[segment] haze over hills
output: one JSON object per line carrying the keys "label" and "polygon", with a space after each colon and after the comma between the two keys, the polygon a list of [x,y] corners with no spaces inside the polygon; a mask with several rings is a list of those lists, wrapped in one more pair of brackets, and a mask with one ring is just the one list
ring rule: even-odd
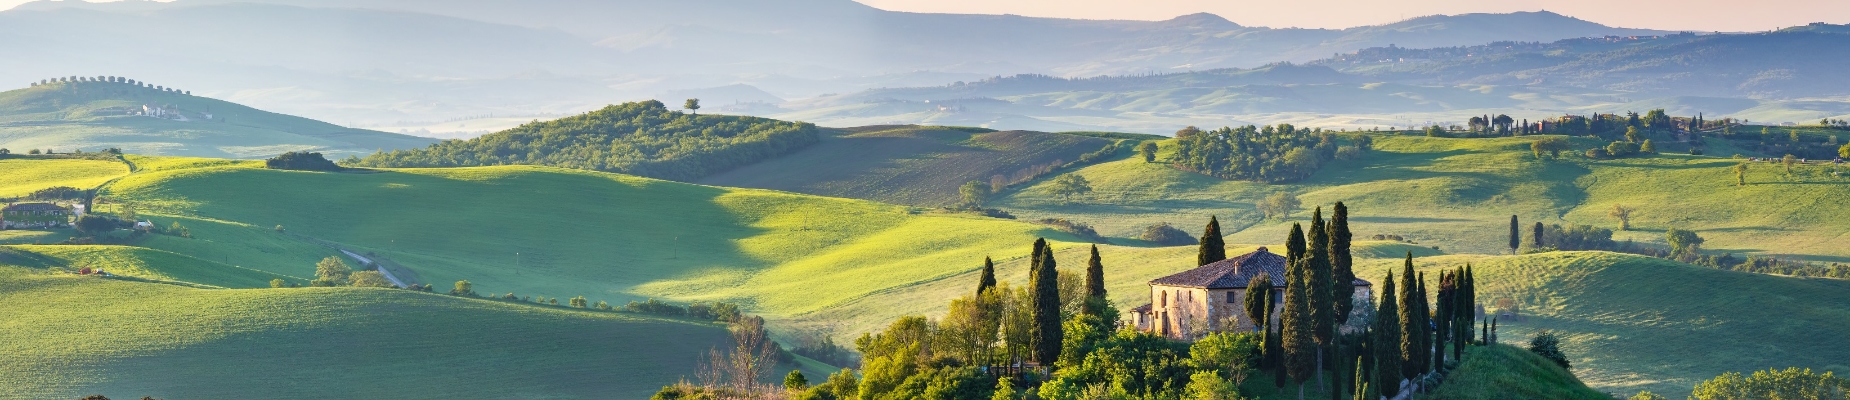
{"label": "haze over hills", "polygon": [[436,141],[431,139],[360,129],[347,128],[310,119],[269,112],[226,101],[187,94],[182,90],[155,88],[146,82],[127,83],[128,78],[114,77],[61,77],[57,79],[82,81],[47,83],[0,93],[0,146],[21,154],[36,149],[67,153],[79,150],[96,151],[111,147],[138,154],[236,158],[267,157],[290,151],[317,151],[333,158],[364,155],[383,150],[423,147]]}
{"label": "haze over hills", "polygon": [[190,87],[202,94],[351,126],[410,126],[467,116],[576,113],[608,104],[682,91],[745,84],[782,100],[884,87],[929,86],[1025,72],[1070,77],[1250,67],[1278,61],[1305,61],[1372,46],[1462,46],[1493,40],[1548,40],[1587,36],[1649,34],[1653,31],[1607,27],[1551,13],[1480,14],[1422,17],[1388,25],[1340,29],[1279,29],[1237,24],[1215,15],[1195,14],[1164,21],[1102,21],[1000,16],[886,12],[846,0],[712,1],[689,2],[560,0],[543,2],[406,0],[385,2],[268,0],[254,1],[182,0],[169,3],[134,1],[103,3],[37,1],[0,13],[0,38],[12,44],[0,66],[0,80],[69,75],[134,75]]}

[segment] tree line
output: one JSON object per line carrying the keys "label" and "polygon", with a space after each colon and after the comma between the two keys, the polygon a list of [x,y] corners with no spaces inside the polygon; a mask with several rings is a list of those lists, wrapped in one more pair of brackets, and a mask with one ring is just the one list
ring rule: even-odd
{"label": "tree line", "polygon": [[525,164],[596,170],[675,180],[690,180],[793,152],[819,141],[819,132],[813,124],[740,116],[692,115],[668,109],[663,103],[654,100],[613,105],[590,113],[550,121],[530,123],[505,131],[466,140],[451,140],[433,144],[427,148],[379,152],[354,162],[353,166],[378,167],[446,167]]}

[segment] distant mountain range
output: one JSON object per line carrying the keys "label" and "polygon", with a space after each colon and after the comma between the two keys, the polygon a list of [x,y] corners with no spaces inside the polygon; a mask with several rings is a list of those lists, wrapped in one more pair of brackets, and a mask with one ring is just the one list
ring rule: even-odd
{"label": "distant mountain range", "polygon": [[1490,41],[1544,41],[1587,36],[1660,34],[1664,32],[1609,27],[1547,12],[1422,17],[1386,25],[1339,29],[1280,29],[1241,25],[1211,14],[1195,14],[1164,21],[1104,21],[1002,16],[887,12],[846,0],[538,0],[386,0],[180,0],[172,2],[127,1],[104,3],[40,0],[0,14],[0,81],[25,81],[42,76],[131,74],[196,88],[201,93],[266,108],[351,125],[381,125],[486,114],[572,113],[622,101],[742,84],[752,86],[727,91],[755,98],[797,99],[886,87],[930,86],[1026,73],[1079,77],[1255,67],[1278,61],[1304,62],[1375,46],[1424,47],[1477,45]]}

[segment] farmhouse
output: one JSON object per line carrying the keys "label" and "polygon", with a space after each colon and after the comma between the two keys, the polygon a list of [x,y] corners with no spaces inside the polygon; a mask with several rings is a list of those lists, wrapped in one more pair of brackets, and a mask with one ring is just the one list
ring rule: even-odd
{"label": "farmhouse", "polygon": [[[1261,274],[1267,274],[1273,285],[1269,289],[1274,300],[1274,316],[1282,307],[1286,278],[1286,257],[1272,253],[1264,246],[1254,252],[1201,266],[1197,268],[1150,281],[1150,303],[1133,309],[1126,319],[1138,329],[1177,339],[1195,337],[1210,331],[1233,330],[1257,330],[1257,325],[1244,312],[1244,300],[1247,290],[1260,290],[1248,288],[1248,283]],[[1355,288],[1354,297],[1360,299],[1371,295],[1369,281],[1357,279],[1352,282]]]}
{"label": "farmhouse", "polygon": [[71,213],[70,209],[50,203],[19,203],[0,208],[0,229],[23,228],[41,228],[56,227],[68,225]]}

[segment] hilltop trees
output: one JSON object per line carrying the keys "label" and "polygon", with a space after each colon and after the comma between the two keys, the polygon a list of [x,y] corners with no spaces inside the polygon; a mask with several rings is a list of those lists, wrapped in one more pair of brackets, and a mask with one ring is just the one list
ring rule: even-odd
{"label": "hilltop trees", "polygon": [[1156,154],[1159,148],[1155,141],[1146,141],[1137,146],[1135,149],[1147,163],[1155,162]]}
{"label": "hilltop trees", "polygon": [[320,152],[288,152],[269,159],[265,161],[266,168],[275,169],[317,171],[338,171],[343,168],[326,159]]}
{"label": "hilltop trees", "polygon": [[690,114],[697,114],[697,110],[701,108],[699,99],[695,98],[690,98],[685,101],[682,108],[689,110]]}
{"label": "hilltop trees", "polygon": [[1334,136],[1318,130],[1297,128],[1288,124],[1280,124],[1276,126],[1225,128],[1177,137],[1177,151],[1172,160],[1177,168],[1225,179],[1265,182],[1279,182],[1300,179],[1310,176],[1324,163],[1333,159],[1337,149]]}
{"label": "hilltop trees", "polygon": [[1207,225],[1199,241],[1197,265],[1205,265],[1226,259],[1225,246],[1218,221],[1217,216],[1211,216],[1211,220]]}
{"label": "hilltop trees", "polygon": [[820,137],[815,125],[751,117],[729,116],[709,116],[697,118],[669,110],[660,101],[644,101],[611,106],[584,114],[551,121],[530,123],[511,129],[467,140],[452,140],[434,144],[427,148],[376,153],[361,160],[357,167],[438,167],[504,165],[545,165],[622,173],[685,181],[789,153],[817,142]]}
{"label": "hilltop trees", "polygon": [[1545,153],[1551,158],[1559,160],[1561,151],[1570,149],[1571,144],[1564,138],[1557,136],[1549,136],[1538,139],[1531,143],[1531,148],[1537,159],[1541,159]]}

